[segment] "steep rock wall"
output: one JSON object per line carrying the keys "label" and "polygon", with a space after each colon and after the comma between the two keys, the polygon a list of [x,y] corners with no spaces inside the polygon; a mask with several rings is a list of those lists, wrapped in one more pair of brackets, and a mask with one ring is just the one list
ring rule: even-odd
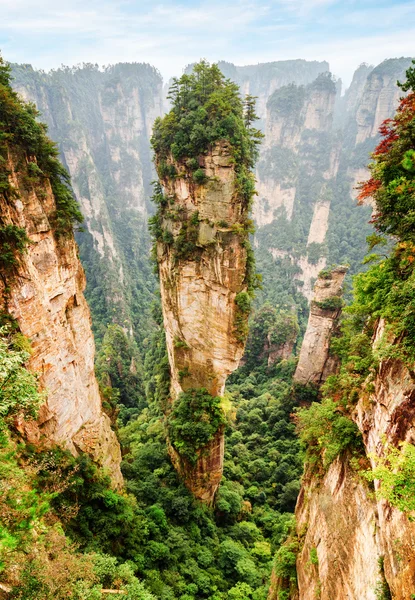
{"label": "steep rock wall", "polygon": [[294,376],[294,381],[303,384],[313,384],[317,385],[324,381],[333,370],[333,365],[329,355],[330,340],[341,311],[341,299],[344,279],[347,271],[347,267],[338,267],[319,276],[314,287],[314,296],[311,304],[310,313],[305,336],[301,348],[299,360]]}
{"label": "steep rock wall", "polygon": [[[334,80],[331,85],[318,85],[324,81],[321,77],[303,87],[293,79],[296,85],[277,89],[269,97],[263,119],[265,138],[257,168],[258,194],[254,215],[257,226],[256,243],[258,250],[258,265],[264,276],[265,295],[274,301],[276,293],[281,296],[280,288],[289,289],[294,279],[297,283],[290,296],[300,292],[310,303],[312,296],[312,285],[317,273],[327,264],[349,263],[351,274],[359,269],[365,252],[365,237],[370,234],[370,206],[355,208],[357,192],[356,185],[367,177],[366,165],[377,142],[378,128],[382,120],[393,115],[401,92],[396,84],[397,79],[403,80],[411,59],[388,59],[375,68],[364,64],[356,70],[351,86],[343,97],[339,97],[339,84]],[[292,266],[287,269],[288,259]]]}
{"label": "steep rock wall", "polygon": [[267,109],[266,105],[269,97],[275,90],[284,86],[294,83],[297,85],[307,85],[316,79],[320,73],[328,72],[329,68],[329,64],[325,61],[309,61],[301,59],[296,60],[278,61],[267,63],[263,63],[256,65],[238,66],[222,61],[219,62],[219,67],[224,74],[239,85],[243,94],[250,94],[257,97],[257,112],[262,122],[265,122]]}
{"label": "steep rock wall", "polygon": [[[183,229],[193,222],[196,249],[186,257],[179,257],[173,246],[158,242],[157,247],[162,304],[168,352],[171,369],[171,395],[173,404],[182,391],[204,388],[213,396],[222,396],[227,376],[236,369],[243,354],[244,344],[238,336],[236,329],[238,310],[235,300],[238,293],[247,289],[245,281],[247,253],[240,237],[233,227],[241,222],[246,210],[236,194],[235,168],[226,143],[220,143],[200,159],[209,182],[202,185],[195,184],[183,165],[177,165],[181,178],[163,179],[166,196],[175,198],[175,214],[163,217],[163,226],[177,239]],[[222,428],[199,457],[196,465],[192,467],[181,459],[171,446],[170,451],[174,462],[192,493],[198,498],[208,503],[212,501],[222,474],[224,445]]]}
{"label": "steep rock wall", "polygon": [[144,64],[123,63],[100,70],[95,64],[76,68],[67,67],[46,73],[34,70],[30,65],[13,65],[14,89],[26,99],[34,102],[48,126],[50,135],[58,144],[62,160],[71,175],[72,185],[85,219],[85,232],[77,234],[81,259],[88,277],[87,297],[92,311],[97,339],[103,335],[102,323],[116,322],[135,336],[139,344],[149,331],[149,310],[155,285],[148,259],[150,242],[147,227],[147,219],[153,209],[150,202],[151,182],[154,178],[149,140],[154,119],[163,113],[162,77],[154,68]]}
{"label": "steep rock wall", "polygon": [[[338,169],[340,146],[332,137],[333,120],[337,86],[330,76],[325,73],[306,86],[291,85],[276,90],[268,99],[264,143],[257,169],[258,188],[258,200],[255,206],[254,217],[259,229],[256,236],[259,246],[270,251],[270,247],[283,251],[301,270],[296,277],[302,284],[301,291],[310,301],[311,293],[311,280],[326,264],[323,246],[326,239],[332,192],[331,188]],[[309,256],[310,246],[313,253],[319,252],[317,259]]]}
{"label": "steep rock wall", "polygon": [[[376,456],[380,456],[391,446],[397,447],[400,442],[407,441],[413,444],[415,440],[415,408],[414,403],[415,385],[411,371],[397,359],[386,359],[381,362],[372,385],[363,390],[352,415],[362,434],[365,453],[356,469],[356,463],[350,464],[348,455],[337,459],[323,476],[306,472],[296,508],[297,532],[306,531],[297,560],[299,600],[310,600],[318,586],[322,600],[362,600],[378,600],[383,581],[387,581],[393,600],[408,600],[415,591],[415,525],[405,514],[382,499],[376,499],[375,492],[360,475],[359,469],[369,469],[375,466]],[[384,332],[384,323],[379,321],[373,340],[375,348]],[[310,550],[316,548],[319,563],[310,568]],[[375,490],[379,486],[375,480]]]}
{"label": "steep rock wall", "polygon": [[110,420],[102,411],[101,400],[94,370],[94,342],[91,329],[90,314],[83,293],[85,286],[85,276],[79,260],[73,234],[57,239],[51,221],[56,209],[55,201],[50,184],[45,177],[41,186],[28,184],[26,156],[9,154],[8,168],[10,182],[14,190],[12,198],[0,195],[0,220],[3,225],[13,225],[25,229],[30,241],[17,272],[12,278],[0,280],[0,309],[8,312],[15,318],[22,333],[30,339],[33,351],[29,365],[30,369],[39,374],[39,381],[47,396],[45,404],[41,407],[37,424],[17,421],[15,426],[33,443],[48,446],[55,443],[68,449],[74,454],[85,451],[98,463],[107,469],[115,486],[119,487],[123,483],[120,469],[121,455],[118,441],[110,426]]}

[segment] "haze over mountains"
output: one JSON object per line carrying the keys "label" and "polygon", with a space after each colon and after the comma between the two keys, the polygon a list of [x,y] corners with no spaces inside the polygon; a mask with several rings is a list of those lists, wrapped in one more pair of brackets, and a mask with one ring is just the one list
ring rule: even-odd
{"label": "haze over mountains", "polygon": [[[218,63],[224,74],[239,85],[242,94],[257,95],[257,111],[265,137],[256,171],[258,196],[254,205],[254,217],[257,227],[255,242],[258,267],[264,278],[263,292],[259,293],[258,303],[270,300],[274,304],[285,307],[297,306],[303,323],[307,313],[305,298],[310,300],[313,281],[326,264],[350,262],[352,274],[359,267],[365,251],[365,239],[369,232],[370,207],[356,208],[354,186],[366,176],[365,166],[378,138],[378,128],[382,121],[392,115],[401,93],[395,82],[403,78],[410,58],[388,59],[376,67],[361,65],[356,71],[350,87],[341,96],[341,83],[330,74],[328,62],[294,60],[239,67],[227,62]],[[50,136],[57,141],[63,161],[71,175],[73,188],[85,218],[86,231],[78,236],[82,261],[87,273],[87,297],[92,310],[95,330],[99,340],[103,334],[102,324],[116,321],[131,331],[140,345],[149,331],[149,308],[155,284],[148,261],[149,237],[146,218],[153,213],[151,181],[155,178],[149,141],[153,120],[164,112],[166,87],[156,69],[144,64],[126,63],[99,70],[97,66],[68,67],[47,73],[33,70],[29,65],[13,65],[14,88],[25,98],[35,103],[48,127]]]}

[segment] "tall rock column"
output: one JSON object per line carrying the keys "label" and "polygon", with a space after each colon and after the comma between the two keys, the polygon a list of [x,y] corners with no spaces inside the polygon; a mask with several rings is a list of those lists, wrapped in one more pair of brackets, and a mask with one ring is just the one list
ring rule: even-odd
{"label": "tall rock column", "polygon": [[46,401],[40,409],[37,422],[26,423],[18,419],[15,425],[31,442],[45,446],[59,444],[75,454],[86,452],[98,463],[106,468],[115,486],[122,484],[120,447],[107,415],[103,414],[98,386],[94,370],[94,343],[91,327],[90,313],[83,294],[85,278],[78,256],[72,229],[73,222],[81,218],[67,183],[67,174],[57,159],[54,145],[46,138],[43,126],[36,123],[32,109],[23,104],[12,91],[8,82],[8,71],[0,59],[0,265],[0,319],[13,317],[22,333],[30,339],[32,351],[28,367],[38,374],[40,386],[45,390]]}
{"label": "tall rock column", "polygon": [[[211,504],[222,476],[224,447],[224,415],[222,398],[227,376],[237,368],[244,350],[252,284],[252,252],[249,247],[248,234],[250,223],[248,219],[249,201],[253,191],[253,180],[242,154],[238,165],[234,144],[223,138],[208,144],[196,157],[173,158],[170,148],[178,154],[174,141],[167,149],[160,140],[163,129],[176,119],[177,104],[182,100],[176,96],[176,105],[163,121],[156,122],[153,144],[156,155],[156,165],[161,185],[155,196],[160,210],[153,221],[167,348],[171,371],[170,397],[165,407],[169,452],[175,467],[194,496],[206,503]],[[220,71],[216,70],[217,81],[210,83],[212,92],[224,93],[227,89],[233,96],[237,112],[235,120],[245,139],[249,140],[249,131],[244,124],[242,104],[233,83],[224,81]],[[199,128],[196,134],[190,117],[188,128],[177,125],[172,129],[178,140],[193,135],[204,136]],[[208,81],[215,68],[201,64],[202,76]],[[199,81],[198,76],[190,76],[190,82],[196,92]],[[202,105],[208,106],[210,94],[206,92]],[[189,83],[189,76],[184,76],[187,87]],[[221,115],[215,114],[212,119],[221,119]]]}
{"label": "tall rock column", "polygon": [[339,317],[342,304],[342,286],[348,267],[340,266],[332,270],[325,270],[320,273],[314,288],[314,297],[311,303],[310,314],[305,336],[301,348],[299,360],[294,377],[295,382],[306,385],[311,384],[318,385],[334,372],[335,367],[330,359],[329,349],[331,336]]}
{"label": "tall rock column", "polygon": [[[171,403],[175,402],[181,393],[189,390],[204,389],[213,397],[223,396],[227,376],[237,368],[244,350],[244,334],[248,314],[238,306],[248,296],[246,279],[247,251],[244,238],[238,233],[245,213],[242,200],[237,196],[235,171],[227,143],[218,143],[200,160],[209,182],[200,185],[194,184],[190,174],[179,165],[182,175],[179,179],[162,179],[166,195],[174,200],[174,211],[167,210],[163,216],[163,229],[170,234],[171,243],[159,241],[157,245],[161,294],[168,353],[171,370]],[[169,449],[174,465],[183,476],[187,486],[200,499],[210,503],[222,477],[224,446],[223,426],[220,426],[213,438],[199,453],[196,464],[192,466],[171,443]]]}

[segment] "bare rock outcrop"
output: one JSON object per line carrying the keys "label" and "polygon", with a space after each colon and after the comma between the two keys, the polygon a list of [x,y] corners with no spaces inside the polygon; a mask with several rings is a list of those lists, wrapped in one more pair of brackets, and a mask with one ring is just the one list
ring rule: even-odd
{"label": "bare rock outcrop", "polygon": [[47,178],[43,178],[42,185],[28,184],[26,156],[9,154],[8,171],[13,194],[8,196],[0,194],[0,224],[24,228],[29,239],[27,252],[21,256],[18,272],[10,279],[0,278],[0,310],[7,311],[17,322],[22,333],[30,339],[33,351],[29,365],[30,369],[39,374],[39,381],[47,396],[45,404],[41,407],[37,425],[17,421],[16,426],[31,442],[45,446],[56,444],[68,449],[75,455],[85,451],[99,464],[107,469],[115,486],[119,487],[123,483],[120,469],[121,455],[119,444],[108,417],[103,413],[98,385],[94,370],[94,355],[95,349],[91,326],[90,312],[83,294],[85,279],[72,233],[58,238],[51,223],[56,209],[54,194]]}
{"label": "bare rock outcrop", "polygon": [[[181,392],[192,389],[204,389],[213,396],[223,396],[226,377],[238,367],[244,348],[244,332],[247,316],[238,305],[239,294],[246,293],[247,248],[243,237],[239,231],[245,218],[247,209],[237,192],[235,167],[227,142],[216,144],[205,156],[199,158],[207,179],[206,184],[195,184],[185,165],[175,165],[181,177],[162,178],[165,197],[174,199],[173,210],[163,212],[162,227],[171,234],[170,243],[157,242],[157,256],[159,268],[162,304],[169,360],[171,368],[171,400],[173,405]],[[170,444],[170,453],[177,469],[182,475],[186,484],[195,496],[205,502],[211,503],[222,476],[224,444],[222,427],[210,443],[200,453],[196,464],[192,466]]]}
{"label": "bare rock outcrop", "polygon": [[302,345],[298,364],[294,377],[294,381],[304,385],[311,384],[318,385],[326,379],[334,370],[334,366],[329,354],[330,340],[341,311],[342,301],[341,296],[344,279],[347,271],[347,267],[340,266],[331,270],[321,271],[314,288],[314,297],[311,303],[310,314],[305,336]]}
{"label": "bare rock outcrop", "polygon": [[[333,462],[325,474],[306,473],[296,507],[297,533],[300,537],[300,548],[297,558],[298,600],[312,600],[318,588],[321,600],[375,600],[380,597],[390,597],[394,600],[409,600],[415,591],[415,523],[403,512],[385,500],[376,496],[377,480],[371,488],[360,472],[375,467],[377,456],[381,456],[392,447],[398,447],[401,442],[415,443],[415,385],[412,372],[399,359],[389,358],[381,361],[374,380],[367,389],[363,388],[352,416],[362,435],[364,448],[361,464],[350,463],[348,455],[343,455]],[[384,332],[384,324],[381,320],[376,327],[373,343],[375,349]],[[316,552],[317,561],[310,562],[310,551]],[[382,590],[390,590],[389,595],[380,596]]]}

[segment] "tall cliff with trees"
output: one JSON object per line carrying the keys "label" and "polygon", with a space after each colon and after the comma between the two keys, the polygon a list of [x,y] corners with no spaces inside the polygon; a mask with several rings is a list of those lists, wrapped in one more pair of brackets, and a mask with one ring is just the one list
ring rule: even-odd
{"label": "tall cliff with trees", "polygon": [[150,308],[156,283],[148,259],[150,240],[146,221],[153,211],[151,200],[151,182],[154,177],[151,158],[150,139],[153,122],[162,112],[163,101],[161,76],[155,68],[147,64],[121,63],[101,70],[97,65],[87,64],[73,68],[65,67],[46,73],[34,70],[30,65],[12,65],[13,88],[25,99],[35,104],[48,128],[51,136],[58,144],[61,158],[71,177],[72,186],[84,218],[83,232],[76,233],[80,255],[87,277],[86,296],[92,312],[94,332],[98,345],[102,341],[107,324],[117,324],[134,337],[139,346],[148,337],[152,322]]}
{"label": "tall cliff with trees", "polygon": [[226,377],[236,369],[242,356],[246,339],[251,300],[256,284],[253,254],[249,240],[253,225],[249,217],[254,191],[253,168],[261,135],[252,125],[256,117],[253,98],[240,99],[238,87],[224,77],[217,66],[202,62],[195,66],[192,73],[174,81],[170,91],[172,110],[155,124],[152,141],[159,180],[154,197],[159,209],[151,222],[155,243],[154,252],[160,278],[161,298],[171,375],[170,393],[165,405],[170,453],[174,464],[195,496],[208,503],[212,502],[222,475],[224,431],[226,412],[224,394]]}
{"label": "tall cliff with trees", "polygon": [[277,554],[274,573],[275,578],[270,597],[306,600],[317,597],[338,600],[348,596],[368,600],[374,598],[403,600],[413,597],[415,586],[414,546],[415,542],[414,503],[415,410],[413,404],[414,382],[413,372],[415,356],[413,330],[415,313],[413,304],[415,223],[413,219],[415,168],[415,67],[410,67],[401,88],[403,97],[394,117],[385,121],[380,128],[381,139],[372,156],[369,180],[360,187],[360,202],[370,200],[374,207],[373,219],[376,231],[369,239],[368,271],[355,276],[354,299],[343,320],[341,336],[332,340],[331,350],[340,359],[340,369],[321,388],[322,400],[297,413],[299,436],[306,446],[306,468],[296,510],[297,524],[289,539]]}
{"label": "tall cliff with trees", "polygon": [[76,600],[99,598],[104,586],[122,586],[124,596],[131,599],[154,600],[135,576],[131,565],[118,563],[117,559],[93,550],[81,554],[63,528],[72,517],[79,516],[78,501],[60,511],[54,503],[61,494],[70,490],[78,496],[87,477],[101,479],[109,499],[122,484],[120,447],[107,415],[103,412],[94,367],[94,348],[89,311],[83,293],[85,278],[77,253],[72,228],[83,220],[70,187],[68,175],[57,157],[59,151],[46,135],[46,128],[36,121],[37,111],[20,100],[10,86],[10,70],[0,58],[0,454],[1,458],[0,489],[1,512],[0,516],[1,596],[7,598],[58,600],[70,596]]}
{"label": "tall cliff with trees", "polygon": [[56,147],[46,136],[44,127],[36,122],[37,113],[32,106],[24,104],[10,87],[10,69],[1,62],[0,67],[1,102],[0,141],[0,194],[0,314],[4,324],[9,323],[32,341],[32,350],[28,364],[31,370],[39,373],[39,384],[45,391],[45,400],[40,408],[37,420],[27,422],[23,415],[16,414],[16,426],[32,443],[43,444],[58,443],[76,454],[80,451],[86,452],[103,465],[107,466],[115,484],[120,485],[122,480],[120,469],[120,449],[108,417],[102,411],[100,394],[94,371],[94,342],[90,325],[90,313],[84,297],[85,277],[78,256],[73,234],[73,225],[82,221],[82,217],[69,185],[69,178],[58,159]]}

